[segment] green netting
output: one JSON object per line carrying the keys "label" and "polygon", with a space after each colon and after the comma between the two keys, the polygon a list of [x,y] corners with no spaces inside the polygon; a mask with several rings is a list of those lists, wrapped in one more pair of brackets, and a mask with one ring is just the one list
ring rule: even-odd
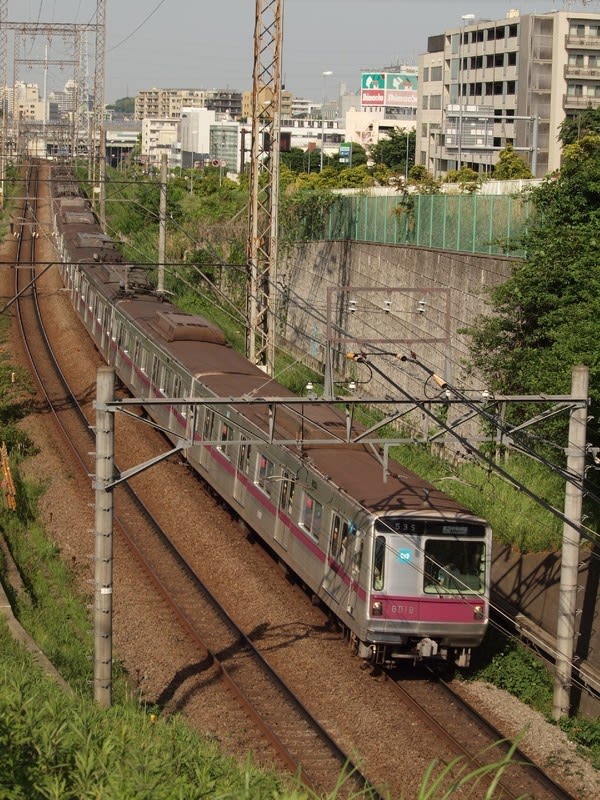
{"label": "green netting", "polygon": [[[338,197],[330,212],[324,233],[327,239],[347,239],[385,244],[406,244],[475,253],[523,256],[522,235],[525,231],[531,211],[531,205],[526,199],[510,196],[480,195],[437,195],[382,196],[356,196]],[[316,233],[315,239],[323,238],[323,224]]]}

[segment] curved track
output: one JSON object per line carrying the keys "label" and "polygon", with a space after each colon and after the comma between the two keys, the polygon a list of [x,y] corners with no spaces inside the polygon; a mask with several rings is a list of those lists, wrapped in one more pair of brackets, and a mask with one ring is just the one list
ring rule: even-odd
{"label": "curved track", "polygon": [[[345,775],[344,790],[351,794],[367,788],[373,798],[378,796],[353,763],[274,671],[191,569],[134,492],[124,483],[117,491],[119,512],[115,522],[131,549],[207,660],[218,668],[222,679],[244,707],[253,725],[270,744],[280,763],[287,769],[300,775],[304,784],[318,792],[331,792],[343,770]],[[20,236],[16,275],[17,310],[19,325],[33,372],[47,404],[82,470],[88,475],[94,470],[89,453],[95,439],[81,407],[72,393],[53,353],[41,317],[36,291],[35,234],[33,222],[36,218],[37,169],[33,166],[28,174]]]}
{"label": "curved track", "polygon": [[[318,791],[331,791],[342,768],[352,773],[346,784],[347,792],[356,792],[368,784],[346,756],[264,660],[252,643],[239,629],[194,573],[133,492],[125,485],[117,489],[119,514],[115,521],[130,547],[201,652],[205,661],[217,666],[223,680],[245,708],[256,729],[270,743],[280,762],[289,770],[300,773],[305,783]],[[32,274],[35,262],[36,176],[31,172],[21,225],[19,265],[16,274],[20,326],[39,385],[82,470],[89,476],[95,467],[89,452],[94,447],[90,424],[73,396],[53,357],[40,317]],[[436,681],[417,681],[414,677],[397,688],[402,695],[396,714],[408,704],[432,733],[432,739],[443,741],[472,768],[503,759],[498,749],[491,758],[488,748],[496,744],[502,737],[455,695],[449,699],[449,688]],[[522,757],[523,767],[511,765],[503,775],[502,797],[569,798],[568,794],[546,777],[543,772]],[[488,729],[484,734],[480,729],[484,722]]]}

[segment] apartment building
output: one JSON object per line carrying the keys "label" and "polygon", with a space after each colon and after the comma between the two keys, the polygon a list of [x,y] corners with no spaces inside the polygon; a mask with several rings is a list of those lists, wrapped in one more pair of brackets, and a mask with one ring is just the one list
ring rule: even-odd
{"label": "apartment building", "polygon": [[171,154],[172,150],[176,147],[179,140],[179,130],[178,121],[170,118],[153,118],[147,117],[141,121],[141,160],[147,166],[160,166],[163,153]]}
{"label": "apartment building", "polygon": [[230,90],[182,89],[153,89],[140,91],[135,97],[135,119],[140,120],[149,117],[168,119],[174,119],[179,118],[183,107],[192,108],[206,108],[220,114],[227,115],[233,118],[239,118],[242,111],[242,96],[240,92]]}
{"label": "apartment building", "polygon": [[564,119],[587,108],[600,106],[600,13],[561,11],[538,14],[520,15],[518,10],[511,10],[504,19],[492,21],[465,15],[456,28],[429,38],[427,52],[420,57],[417,109],[417,161],[437,177],[462,166],[468,166],[481,173],[491,172],[501,150],[511,144],[537,177],[542,177],[560,166],[559,128]]}
{"label": "apartment building", "polygon": [[[293,94],[287,90],[282,90],[280,100],[280,116],[288,118],[293,116],[292,109]],[[242,116],[245,120],[251,118],[253,113],[252,102],[252,91],[247,91],[242,93]],[[271,104],[272,100],[272,90],[268,87],[263,87],[259,93],[259,104],[263,107]]]}

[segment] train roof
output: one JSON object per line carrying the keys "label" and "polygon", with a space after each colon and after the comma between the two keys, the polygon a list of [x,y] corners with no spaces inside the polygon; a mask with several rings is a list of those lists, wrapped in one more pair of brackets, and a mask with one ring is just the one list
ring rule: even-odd
{"label": "train roof", "polygon": [[[276,411],[274,432],[277,438],[295,442],[300,434],[304,442],[303,446],[290,443],[287,448],[299,455],[305,464],[314,468],[371,512],[380,514],[407,511],[436,515],[463,513],[472,516],[467,510],[429,482],[419,477],[391,458],[388,462],[388,476],[384,482],[382,464],[371,446],[360,444],[310,444],[311,439],[322,440],[328,436],[337,435],[343,438],[346,432],[346,419],[335,407],[307,399],[305,404],[280,408]],[[119,300],[119,307],[131,317],[169,353],[218,398],[245,398],[246,403],[236,405],[235,409],[266,435],[267,429],[266,404],[251,405],[251,398],[296,398],[293,393],[271,378],[228,345],[218,327],[200,316],[185,313],[150,296]],[[365,429],[359,424],[353,423],[353,434]]]}
{"label": "train roof", "polygon": [[[154,293],[146,268],[122,264],[118,245],[103,234],[87,215],[90,210],[89,200],[68,197],[57,201],[61,211],[61,229],[68,240],[72,257],[79,262],[91,281],[171,357],[219,398],[294,398],[293,393],[271,378],[228,345],[219,327],[199,316],[185,313]],[[278,439],[288,441],[287,449],[300,457],[301,463],[314,469],[373,513],[386,514],[410,512],[435,516],[463,514],[472,518],[470,512],[431,483],[417,476],[392,459],[388,460],[386,480],[378,448],[364,444],[322,444],[323,440],[335,435],[344,440],[346,435],[346,419],[334,406],[313,402],[308,398],[299,411],[297,406],[277,407],[273,431]],[[248,422],[249,430],[253,427],[266,434],[268,430],[267,406],[245,402],[234,407]],[[353,422],[354,435],[365,429]]]}

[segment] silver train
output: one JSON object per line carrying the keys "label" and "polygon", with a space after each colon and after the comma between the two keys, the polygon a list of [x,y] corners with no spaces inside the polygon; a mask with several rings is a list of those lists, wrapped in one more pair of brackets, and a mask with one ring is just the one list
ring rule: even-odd
{"label": "silver train", "polygon": [[[53,221],[63,280],[78,316],[107,363],[114,365],[118,377],[136,398],[181,398],[181,403],[147,406],[148,411],[166,430],[193,443],[185,452],[189,463],[242,520],[257,533],[342,625],[354,652],[374,665],[392,664],[402,659],[440,661],[463,667],[468,666],[472,648],[480,645],[488,624],[491,541],[490,525],[396,462],[390,461],[385,483],[381,463],[367,445],[278,445],[270,441],[267,405],[201,405],[191,419],[184,398],[285,397],[292,394],[228,346],[221,331],[201,317],[185,313],[155,294],[144,270],[123,264],[118,245],[103,233],[91,205],[68,174],[53,174]],[[344,435],[347,421],[331,406],[308,404],[303,421],[305,439],[320,426]],[[279,409],[275,420],[277,439],[293,442],[298,435],[299,416]]]}

